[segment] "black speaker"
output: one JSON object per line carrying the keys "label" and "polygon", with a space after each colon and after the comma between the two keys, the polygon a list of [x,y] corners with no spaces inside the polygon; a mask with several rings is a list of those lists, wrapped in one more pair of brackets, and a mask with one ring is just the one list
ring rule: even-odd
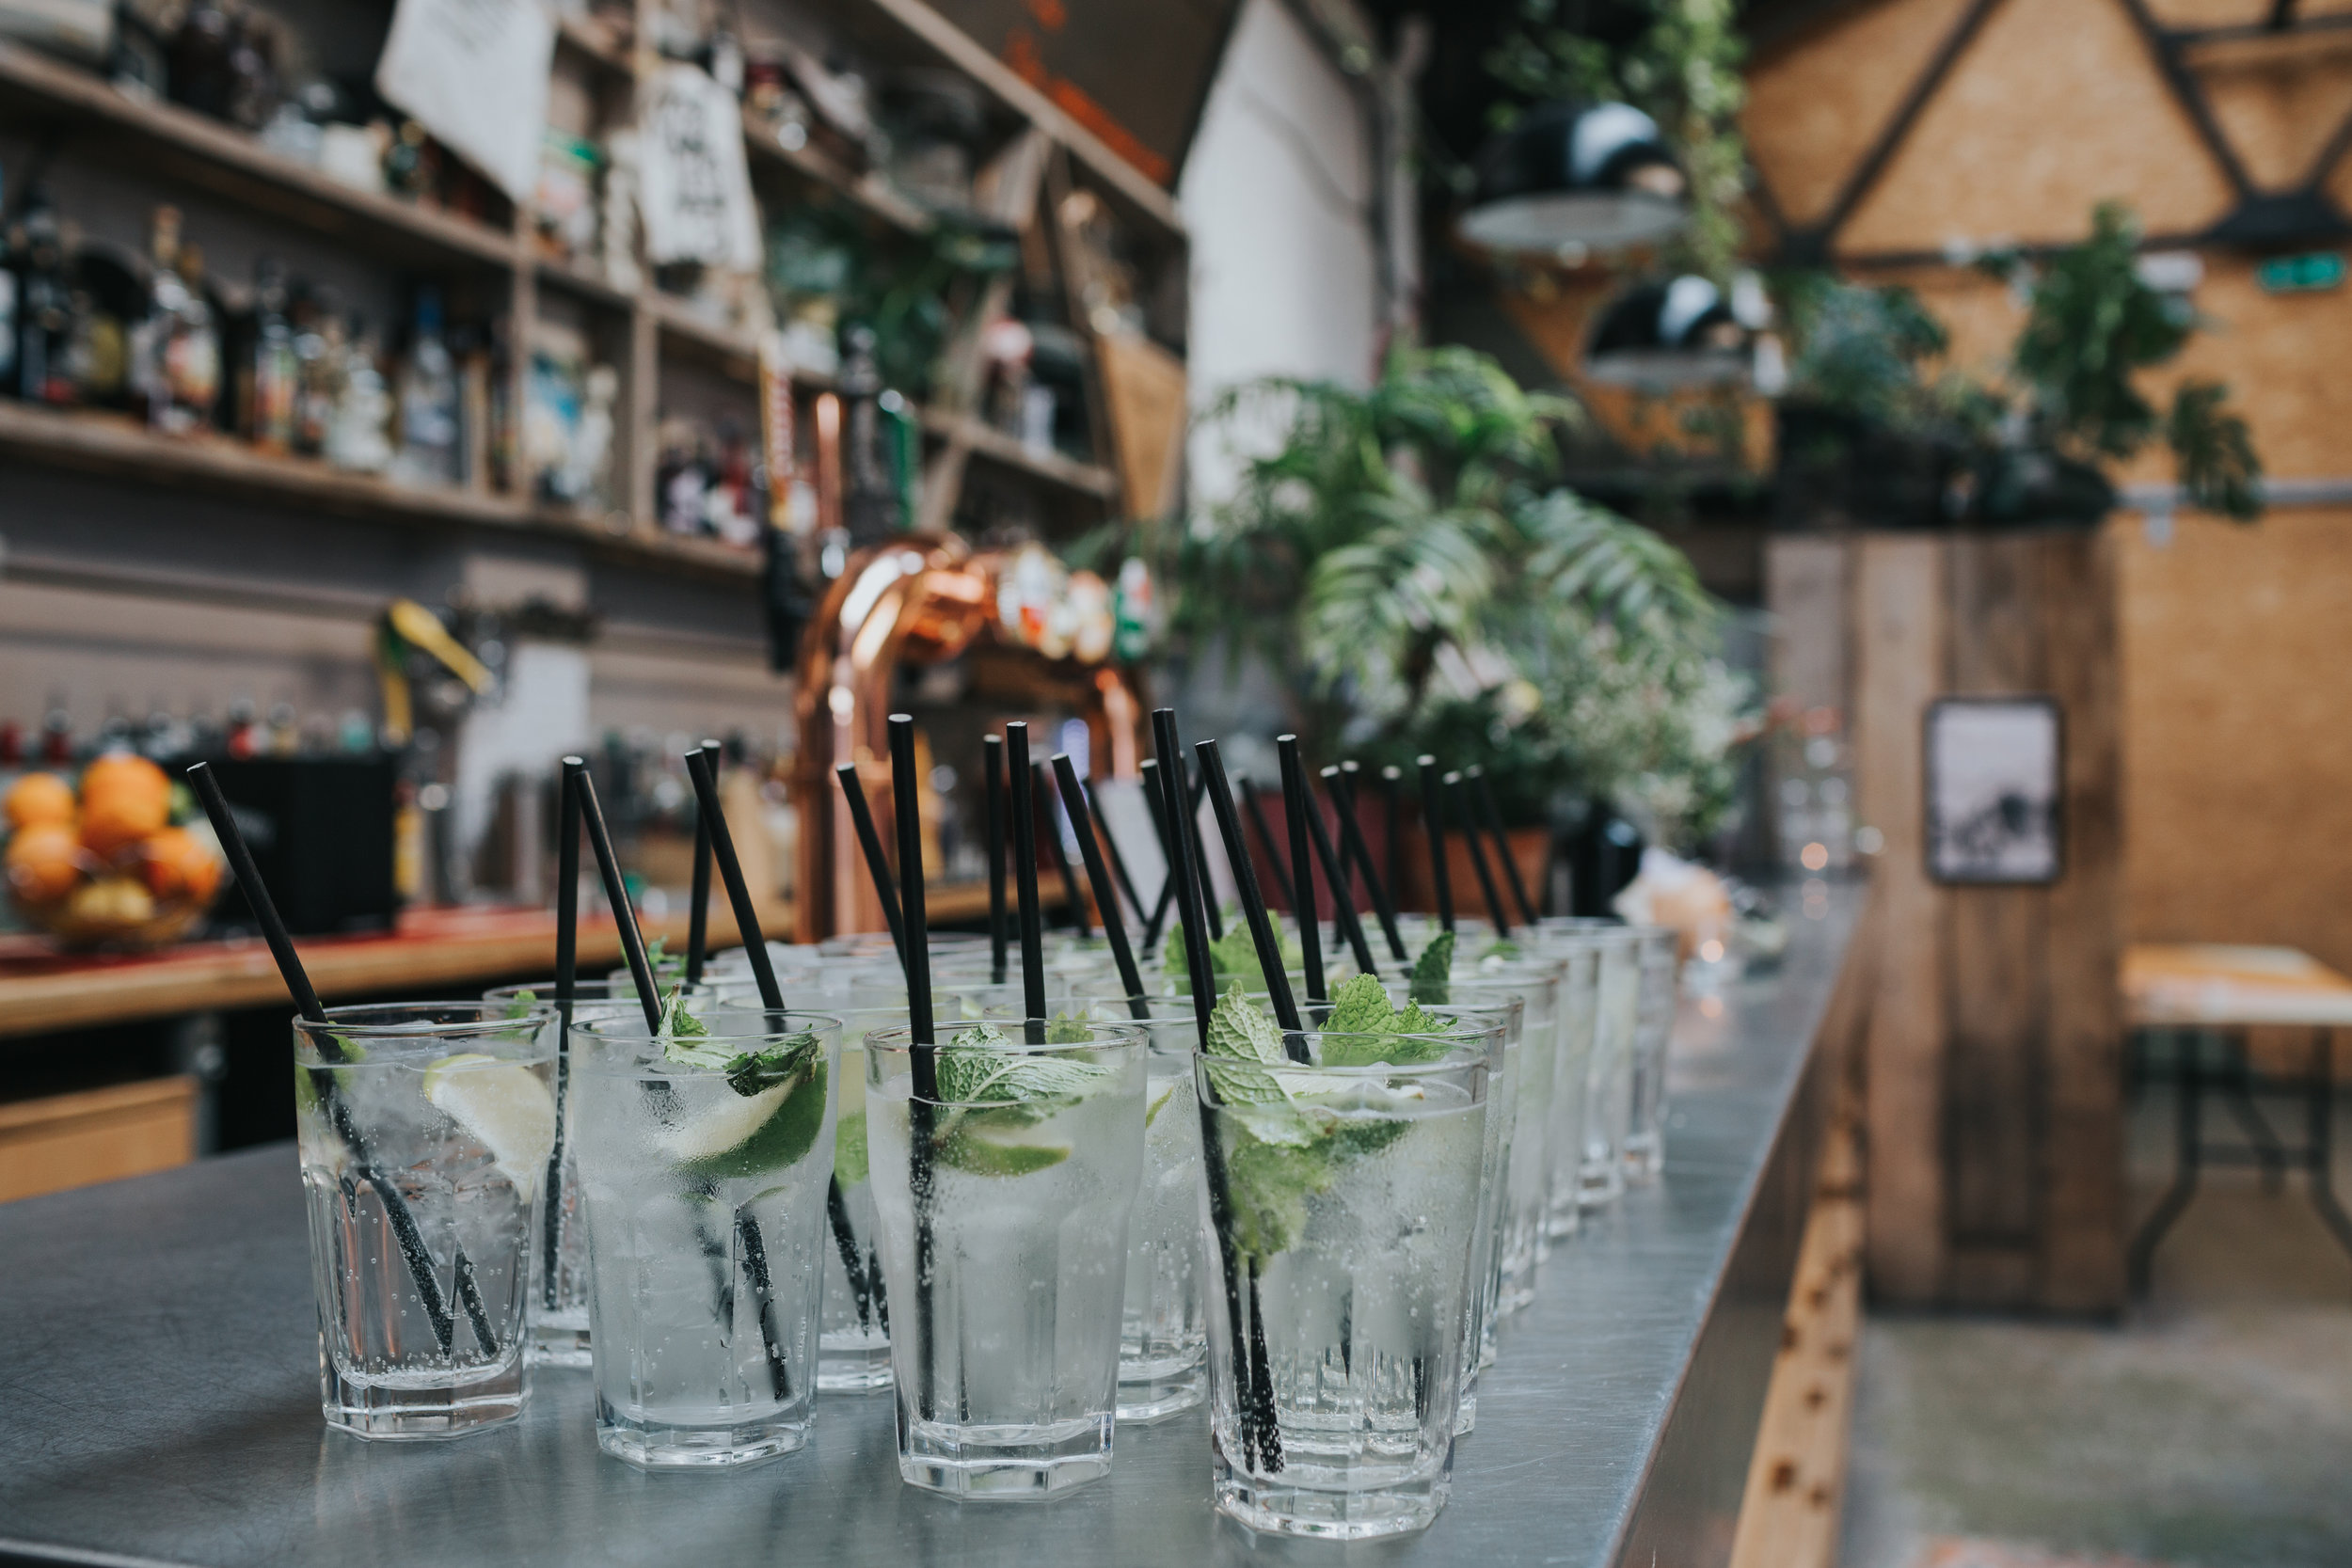
{"label": "black speaker", "polygon": [[[213,769],[253,853],[258,870],[289,930],[298,936],[389,930],[398,908],[393,877],[395,760],[389,756],[325,756],[215,761]],[[254,924],[241,898],[224,898],[215,912],[220,924]]]}

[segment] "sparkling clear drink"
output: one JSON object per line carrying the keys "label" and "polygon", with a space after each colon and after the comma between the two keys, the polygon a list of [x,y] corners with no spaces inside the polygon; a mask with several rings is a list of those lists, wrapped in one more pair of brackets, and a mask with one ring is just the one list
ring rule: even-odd
{"label": "sparkling clear drink", "polygon": [[1597,1023],[1598,971],[1602,942],[1584,931],[1542,929],[1535,935],[1541,950],[1562,963],[1550,1114],[1548,1118],[1544,1154],[1542,1228],[1538,1241],[1538,1259],[1549,1255],[1550,1243],[1574,1236],[1581,1226],[1581,1195],[1586,1112],[1590,1098],[1593,1046]]}
{"label": "sparkling clear drink", "polygon": [[816,1387],[818,1294],[828,1240],[826,1197],[835,1152],[831,1085],[837,1073],[841,1025],[834,1017],[714,1008],[702,1019],[709,1034],[686,1043],[709,1060],[681,1060],[637,1018],[602,1017],[575,1031],[573,1069],[580,1163],[592,1268],[591,1334],[600,1448],[630,1464],[651,1468],[739,1465],[791,1451],[806,1442]]}
{"label": "sparkling clear drink", "polygon": [[[1498,1316],[1520,1309],[1533,1301],[1542,1247],[1547,1195],[1547,1141],[1555,1093],[1561,983],[1556,959],[1539,959],[1455,979],[1449,990],[1454,1002],[1470,1005],[1513,999],[1523,1010],[1517,1028],[1522,1042],[1513,1068],[1507,1094],[1489,1091],[1494,1115],[1506,1122],[1502,1141],[1505,1158],[1497,1182],[1499,1232],[1493,1271],[1494,1312]],[[1489,1321],[1482,1343],[1480,1363],[1492,1359],[1493,1331]]]}
{"label": "sparkling clear drink", "polygon": [[514,1017],[480,1003],[336,1007],[325,1024],[294,1022],[297,1128],[320,1327],[322,1403],[328,1425],[368,1439],[453,1437],[516,1418],[525,1403],[525,1307],[547,1165],[554,1144],[554,1013],[529,1006]]}
{"label": "sparkling clear drink", "polygon": [[[1489,1083],[1486,1052],[1472,1048],[1419,1066],[1266,1070],[1239,1079],[1215,1057],[1200,1057],[1195,1085],[1213,1111],[1204,1157],[1217,1243],[1210,1259],[1214,1483],[1216,1508],[1256,1529],[1351,1540],[1425,1528],[1447,1496],[1468,1316],[1473,1309],[1471,1269]],[[1308,1050],[1321,1063],[1327,1037],[1309,1034]]]}
{"label": "sparkling clear drink", "polygon": [[1629,927],[1597,927],[1592,933],[1598,945],[1595,1025],[1584,1121],[1584,1145],[1578,1189],[1578,1206],[1588,1212],[1609,1206],[1622,1194],[1625,1180],[1625,1147],[1631,1116],[1634,1051],[1639,1002],[1639,937]]}
{"label": "sparkling clear drink", "polygon": [[957,1496],[1047,1497],[1106,1473],[1111,1462],[1130,1221],[1144,1164],[1147,1075],[1145,1031],[1132,1023],[1064,1023],[1050,1043],[1027,1044],[1020,1025],[949,1027],[946,1044],[918,1048],[900,1031],[867,1036],[867,1109],[872,1177],[893,1315],[892,1355],[898,1409],[899,1473],[911,1484]]}

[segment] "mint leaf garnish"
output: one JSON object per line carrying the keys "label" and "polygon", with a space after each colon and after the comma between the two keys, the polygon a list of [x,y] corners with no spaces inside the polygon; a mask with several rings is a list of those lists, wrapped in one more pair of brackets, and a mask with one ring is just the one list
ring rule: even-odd
{"label": "mint leaf garnish", "polygon": [[813,1032],[803,1031],[762,1052],[739,1054],[726,1064],[725,1070],[730,1086],[739,1095],[749,1098],[790,1080],[803,1072],[818,1052],[818,1042]]}
{"label": "mint leaf garnish", "polygon": [[1241,982],[1234,981],[1213,1010],[1205,1049],[1211,1055],[1236,1058],[1271,1066],[1288,1061],[1279,1024],[1268,1015],[1245,1000]]}
{"label": "mint leaf garnish", "polygon": [[1455,933],[1441,930],[1425,947],[1411,971],[1408,996],[1412,1002],[1442,1005],[1450,1001],[1450,976],[1455,944]]}
{"label": "mint leaf garnish", "polygon": [[1514,939],[1504,938],[1490,942],[1479,957],[1479,962],[1483,966],[1490,961],[1504,961],[1515,960],[1524,956],[1520,943]]}
{"label": "mint leaf garnish", "polygon": [[[1237,913],[1230,911],[1226,934],[1208,944],[1213,984],[1220,989],[1237,980],[1247,982],[1254,989],[1263,987],[1263,972],[1249,929]],[[1181,925],[1170,928],[1163,948],[1164,966],[1170,978],[1182,984],[1189,981],[1189,954]],[[1286,970],[1298,959],[1299,951],[1288,932],[1277,930],[1278,952]]]}
{"label": "mint leaf garnish", "polygon": [[502,1016],[507,1020],[517,1020],[527,1017],[536,1003],[536,996],[532,990],[526,989],[516,993],[510,1001]]}
{"label": "mint leaf garnish", "polygon": [[936,1071],[939,1102],[946,1104],[1019,1103],[1082,1096],[1114,1075],[1111,1069],[1092,1063],[1008,1050],[1006,1037],[992,1025],[982,1024],[959,1032],[938,1056]]}
{"label": "mint leaf garnish", "polygon": [[1386,1028],[1396,1011],[1378,977],[1359,974],[1342,983],[1332,997],[1332,1005],[1324,1025],[1326,1033],[1342,1034],[1377,1032]]}
{"label": "mint leaf garnish", "polygon": [[1095,1037],[1089,1022],[1086,1019],[1069,1014],[1061,1014],[1050,1021],[1045,1031],[1045,1044],[1057,1045],[1091,1043]]}
{"label": "mint leaf garnish", "polygon": [[709,1037],[708,1025],[687,1010],[682,985],[674,990],[662,1006],[659,1037],[665,1060],[676,1065],[702,1069],[725,1070],[731,1068],[735,1058],[717,1047],[695,1043]]}

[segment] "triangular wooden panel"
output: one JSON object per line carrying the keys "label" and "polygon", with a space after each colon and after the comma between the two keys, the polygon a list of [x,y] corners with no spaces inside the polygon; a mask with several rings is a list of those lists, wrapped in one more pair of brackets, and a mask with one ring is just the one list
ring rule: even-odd
{"label": "triangular wooden panel", "polygon": [[1742,119],[1752,155],[1790,224],[1803,225],[1820,219],[1972,0],[1896,0],[1866,8],[1836,25],[1820,29],[1758,61],[1749,71],[1747,106]]}
{"label": "triangular wooden panel", "polygon": [[2151,233],[2201,230],[2231,210],[2231,188],[2172,97],[2120,0],[2008,0],[1994,10],[1837,239],[1836,249],[1846,254],[1935,249],[1953,240],[2066,241],[2084,233],[2092,205],[2110,197],[2131,202]]}
{"label": "triangular wooden panel", "polygon": [[2352,108],[2352,36],[2339,35],[2259,41],[2267,46],[2259,52],[2245,48],[2200,50],[2192,58],[2193,68],[2227,139],[2257,185],[2267,190],[2298,187],[2309,175],[2312,164]]}

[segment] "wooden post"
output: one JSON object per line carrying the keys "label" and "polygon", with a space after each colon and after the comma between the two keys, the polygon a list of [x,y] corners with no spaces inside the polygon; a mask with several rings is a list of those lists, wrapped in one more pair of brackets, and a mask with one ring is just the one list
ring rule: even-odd
{"label": "wooden post", "polygon": [[[2101,532],[2052,531],[1963,535],[1852,535],[1835,546],[1818,536],[1775,546],[1774,609],[1790,647],[1776,651],[1775,667],[1844,678],[1860,818],[1884,838],[1871,869],[1880,947],[1865,1049],[1869,1286],[1885,1302],[2082,1312],[2111,1312],[2122,1305],[2123,1195],[2117,992],[2121,881],[2120,690],[2112,549]],[[1952,886],[1929,879],[1924,840],[1923,721],[1929,704],[1941,695],[2034,695],[2058,701],[2063,723],[2062,876],[2050,886]],[[1843,615],[1819,589],[1843,579]],[[1847,553],[1842,574],[1820,558],[1825,546]]]}

